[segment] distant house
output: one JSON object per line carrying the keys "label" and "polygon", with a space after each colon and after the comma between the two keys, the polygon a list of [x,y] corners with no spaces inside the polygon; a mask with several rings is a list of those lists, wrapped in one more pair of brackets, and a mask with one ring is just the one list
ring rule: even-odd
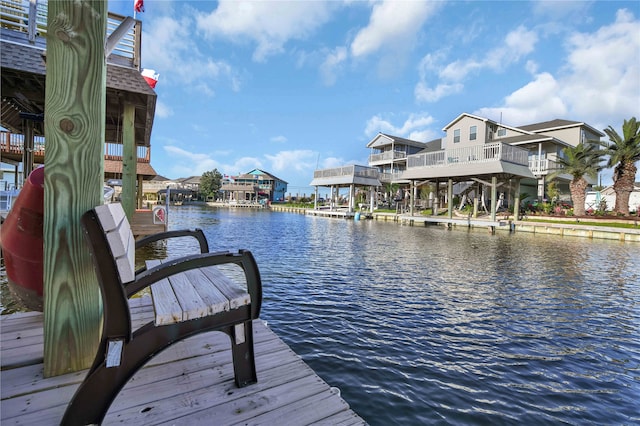
{"label": "distant house", "polygon": [[283,180],[278,178],[271,174],[260,169],[255,169],[251,171],[237,176],[225,176],[222,182],[221,189],[224,201],[251,201],[256,202],[264,200],[267,201],[280,201],[284,199],[288,183]]}
{"label": "distant house", "polygon": [[[600,191],[588,191],[585,200],[585,210],[600,210],[600,202],[604,201],[606,210],[614,210],[616,199],[616,194],[613,188],[613,185],[609,185]],[[640,182],[635,182],[633,192],[631,192],[629,199],[629,212],[640,212]]]}

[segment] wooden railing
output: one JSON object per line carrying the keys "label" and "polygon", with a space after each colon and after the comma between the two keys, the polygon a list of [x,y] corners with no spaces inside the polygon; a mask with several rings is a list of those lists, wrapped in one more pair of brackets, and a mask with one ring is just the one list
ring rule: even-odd
{"label": "wooden railing", "polygon": [[[0,147],[3,155],[13,154],[14,155],[22,155],[24,148],[24,135],[2,131],[0,134]],[[33,156],[44,156],[45,152],[45,138],[42,136],[34,136],[34,141]]]}
{"label": "wooden railing", "polygon": [[[0,149],[3,155],[22,155],[24,148],[24,135],[2,131],[0,133]],[[123,155],[123,145],[115,143],[105,143],[105,151],[104,155],[105,159],[122,161]],[[36,157],[44,157],[45,153],[45,136],[34,136],[34,144],[33,155]],[[137,156],[137,162],[142,163],[150,163],[150,147],[140,146],[136,146]]]}
{"label": "wooden railing", "polygon": [[[44,47],[46,42],[47,28],[47,16],[48,2],[44,0],[0,0],[0,28],[11,30],[15,33],[23,33],[25,42]],[[133,26],[116,45],[110,57],[110,62],[116,62],[120,65],[126,65],[140,70],[141,22],[136,19]],[[107,19],[107,26],[106,37],[108,38],[125,19],[124,16],[109,12]]]}

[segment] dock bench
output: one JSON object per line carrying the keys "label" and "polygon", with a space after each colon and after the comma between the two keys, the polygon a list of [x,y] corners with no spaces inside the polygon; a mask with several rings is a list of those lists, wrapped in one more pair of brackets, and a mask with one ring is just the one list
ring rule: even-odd
{"label": "dock bench", "polygon": [[[100,424],[114,399],[130,378],[154,356],[171,345],[195,334],[210,331],[221,331],[230,336],[235,385],[241,387],[257,382],[254,352],[252,320],[259,318],[262,299],[262,289],[259,269],[250,251],[209,253],[207,239],[201,229],[168,231],[144,237],[136,242],[123,209],[119,202],[96,207],[83,215],[82,223],[100,286],[103,303],[103,326],[99,346],[92,366],[67,407],[61,424],[68,425]],[[177,237],[193,237],[198,241],[200,253],[177,258],[147,261],[145,268],[135,271],[135,250],[150,243]],[[145,288],[150,288],[154,309],[154,320],[133,331],[128,299]],[[237,264],[243,272],[246,283],[245,290],[216,267],[224,264]]]}

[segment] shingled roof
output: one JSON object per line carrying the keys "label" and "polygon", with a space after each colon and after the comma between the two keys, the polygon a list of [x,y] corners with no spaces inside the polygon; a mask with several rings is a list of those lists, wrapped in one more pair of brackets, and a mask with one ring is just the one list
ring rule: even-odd
{"label": "shingled roof", "polygon": [[[11,131],[17,133],[22,133],[22,119],[19,113],[43,114],[45,110],[45,85],[46,79],[45,50],[37,45],[21,44],[9,41],[5,38],[6,32],[3,28],[3,37],[0,46],[0,58],[2,98],[1,111],[1,125]],[[107,64],[106,95],[106,127],[105,138],[107,142],[119,140],[117,133],[122,127],[121,119],[123,102],[133,103],[136,108],[135,137],[137,145],[149,146],[157,95],[146,82],[137,69],[113,64]],[[44,134],[43,123],[37,123],[34,130],[38,134]]]}

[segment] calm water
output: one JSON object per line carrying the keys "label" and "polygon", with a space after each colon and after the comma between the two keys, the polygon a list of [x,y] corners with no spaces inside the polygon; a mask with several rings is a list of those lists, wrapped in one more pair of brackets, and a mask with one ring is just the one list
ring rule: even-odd
{"label": "calm water", "polygon": [[[252,249],[260,267],[265,297],[261,318],[330,385],[338,387],[351,407],[372,425],[413,424],[640,424],[640,248],[639,244],[568,238],[500,233],[492,236],[482,231],[448,231],[439,227],[407,227],[393,223],[317,218],[288,213],[217,209],[187,205],[170,210],[172,228],[203,227],[213,249]],[[168,246],[170,254],[185,250],[184,245],[176,244]]]}

